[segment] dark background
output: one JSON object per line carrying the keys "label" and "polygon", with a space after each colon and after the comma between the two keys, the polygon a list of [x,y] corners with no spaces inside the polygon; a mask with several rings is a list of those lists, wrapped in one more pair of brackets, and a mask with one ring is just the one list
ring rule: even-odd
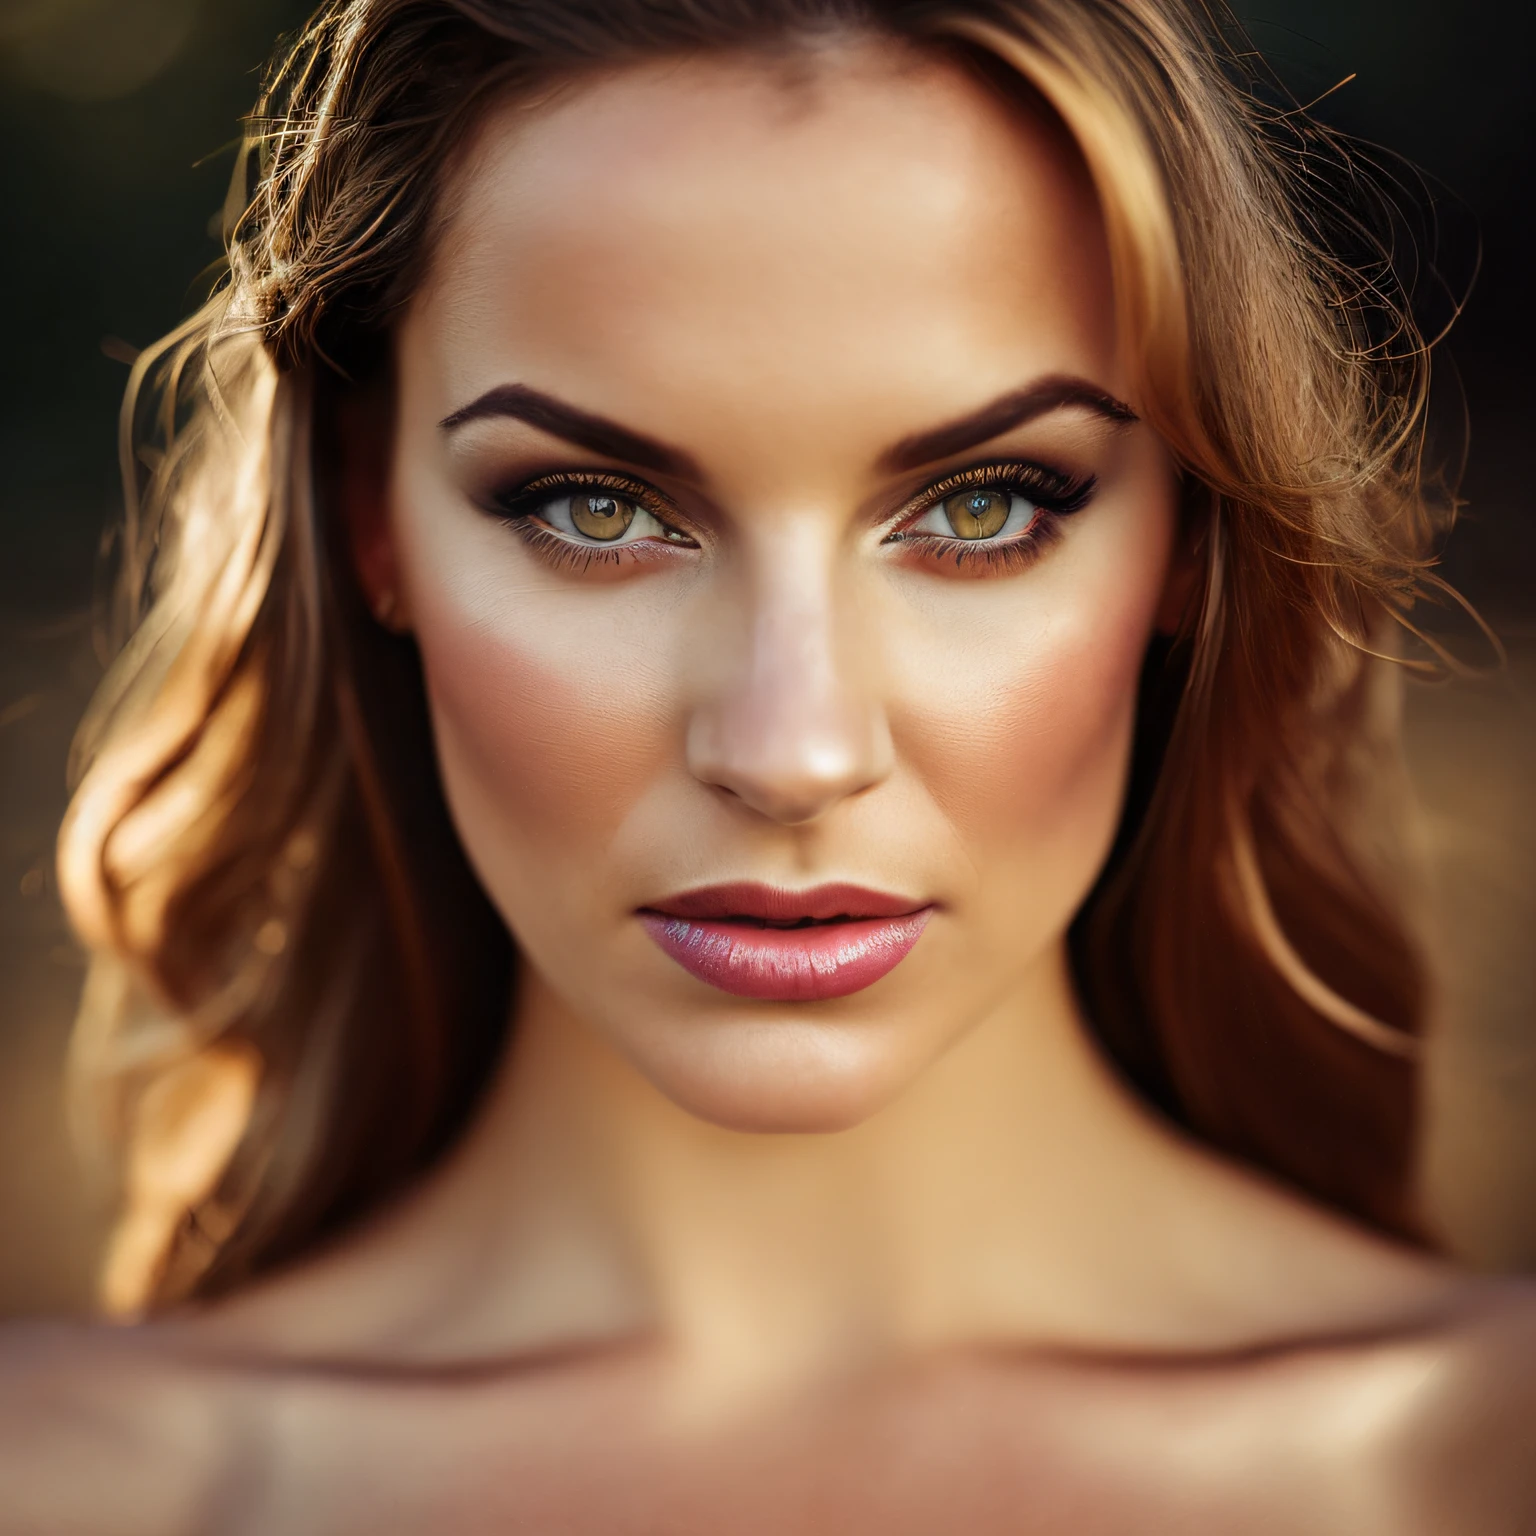
{"label": "dark background", "polygon": [[[65,1133],[59,1082],[82,966],[58,909],[51,868],[70,734],[101,668],[91,635],[101,536],[118,511],[114,419],[132,351],[167,330],[200,297],[241,114],[254,102],[256,74],[277,35],[301,23],[310,6],[291,0],[0,0],[0,288],[5,316],[0,406],[0,1312],[85,1305],[106,1206],[106,1186],[86,1179]],[[1407,729],[1454,972],[1431,1074],[1430,1180],[1461,1250],[1482,1262],[1536,1265],[1536,898],[1536,664],[1536,535],[1530,458],[1536,318],[1531,277],[1536,183],[1536,6],[1520,0],[1245,0],[1236,7],[1253,41],[1299,101],[1313,101],[1353,72],[1357,76],[1318,105],[1317,115],[1413,163],[1396,171],[1421,202],[1425,294],[1437,269],[1452,292],[1464,290],[1482,248],[1482,269],[1465,312],[1436,361],[1439,454],[1453,458],[1465,405],[1471,452],[1461,487],[1468,504],[1445,569],[1508,641],[1512,665],[1500,677],[1410,692]]]}

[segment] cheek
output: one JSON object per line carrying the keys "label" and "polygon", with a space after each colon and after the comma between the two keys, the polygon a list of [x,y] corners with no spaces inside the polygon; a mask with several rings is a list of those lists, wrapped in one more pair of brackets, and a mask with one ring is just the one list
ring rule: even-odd
{"label": "cheek", "polygon": [[1124,645],[1106,644],[1104,635],[1065,634],[1060,630],[1040,636],[1025,663],[987,669],[988,675],[949,690],[940,708],[924,711],[932,723],[917,753],[936,800],[968,843],[1049,833],[1079,822],[1083,810],[1116,798],[1130,734],[1137,672],[1146,636]]}
{"label": "cheek", "polygon": [[1166,557],[1162,541],[1148,538],[1115,563],[1094,563],[1092,548],[1082,547],[1019,583],[1012,603],[989,602],[963,646],[936,647],[924,666],[909,660],[908,675],[928,678],[928,687],[908,695],[908,755],[967,853],[978,893],[1009,896],[1014,913],[1023,908],[1052,923],[1068,918],[1097,875],[1117,826],[1128,764],[1140,668],[1150,636]]}
{"label": "cheek", "polygon": [[514,634],[465,629],[421,633],[433,715],[445,756],[453,759],[453,777],[476,788],[501,816],[529,828],[578,821],[598,833],[621,809],[621,790],[643,754],[647,721],[622,707],[635,699],[603,699],[578,668],[553,664]]}
{"label": "cheek", "polygon": [[532,890],[594,874],[579,856],[583,848],[595,855],[611,845],[624,821],[668,757],[670,712],[663,668],[634,644],[635,620],[622,603],[594,604],[586,613],[554,606],[540,590],[519,589],[513,566],[493,557],[445,567],[429,558],[416,563],[411,595],[413,626],[422,653],[438,754],[449,804],[469,857],[510,920]]}

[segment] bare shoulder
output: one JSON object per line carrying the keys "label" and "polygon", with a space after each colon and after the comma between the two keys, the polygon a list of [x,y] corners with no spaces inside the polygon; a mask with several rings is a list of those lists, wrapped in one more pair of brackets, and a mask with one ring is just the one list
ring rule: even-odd
{"label": "bare shoulder", "polygon": [[1427,1528],[1515,1536],[1536,1533],[1536,1282],[1514,1281],[1473,1286],[1466,1304],[1406,1348],[1412,1376],[1407,1410],[1391,1440],[1392,1473],[1418,1502]]}
{"label": "bare shoulder", "polygon": [[54,1533],[173,1536],[202,1529],[208,1501],[218,1481],[226,1432],[208,1383],[157,1343],[152,1332],[81,1323],[19,1323],[0,1328],[0,1488],[0,1536],[50,1536]]}
{"label": "bare shoulder", "polygon": [[1247,1426],[1272,1462],[1288,1470],[1292,1501],[1305,1503],[1315,1491],[1334,1524],[1311,1520],[1304,1529],[1344,1529],[1401,1536],[1536,1536],[1536,1287],[1526,1282],[1468,1280],[1438,1315],[1373,1337],[1328,1341],[1280,1351],[1231,1376],[1231,1393],[1216,1401]]}

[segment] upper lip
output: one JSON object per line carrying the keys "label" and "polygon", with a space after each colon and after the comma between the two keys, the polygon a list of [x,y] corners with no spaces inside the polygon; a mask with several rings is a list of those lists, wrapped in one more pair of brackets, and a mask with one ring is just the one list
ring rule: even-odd
{"label": "upper lip", "polygon": [[928,903],[847,883],[828,883],[801,890],[786,889],[755,882],[735,882],[695,888],[666,898],[642,909],[682,918],[707,919],[741,918],[765,922],[790,924],[800,921],[826,921],[839,918],[866,919],[906,916],[922,909]]}

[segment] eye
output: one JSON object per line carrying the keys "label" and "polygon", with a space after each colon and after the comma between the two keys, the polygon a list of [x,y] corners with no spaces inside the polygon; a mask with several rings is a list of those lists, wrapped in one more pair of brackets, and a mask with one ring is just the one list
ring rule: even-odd
{"label": "eye", "polygon": [[978,542],[1026,534],[1040,516],[1041,508],[1036,502],[1014,488],[999,484],[970,486],[945,496],[936,502],[905,530],[910,534]]}
{"label": "eye", "polygon": [[636,501],[608,491],[588,489],[576,491],[525,507],[526,512],[536,516],[555,532],[579,542],[592,541],[609,545],[618,545],[646,538],[666,538],[672,532]]}
{"label": "eye", "polygon": [[632,524],[637,509],[635,503],[602,493],[584,493],[568,498],[565,504],[571,524],[582,534],[605,542],[619,539]]}
{"label": "eye", "polygon": [[691,546],[693,540],[661,519],[649,504],[651,497],[643,488],[596,477],[567,478],[539,480],[499,500],[506,516],[515,526],[544,532],[580,548],[620,548],[650,540]]}
{"label": "eye", "polygon": [[904,508],[901,522],[883,541],[903,548],[907,557],[939,569],[972,575],[1023,569],[1042,555],[1059,536],[1064,521],[1092,500],[1095,477],[1077,478],[1038,463],[1004,463],[972,465],[930,486]]}

